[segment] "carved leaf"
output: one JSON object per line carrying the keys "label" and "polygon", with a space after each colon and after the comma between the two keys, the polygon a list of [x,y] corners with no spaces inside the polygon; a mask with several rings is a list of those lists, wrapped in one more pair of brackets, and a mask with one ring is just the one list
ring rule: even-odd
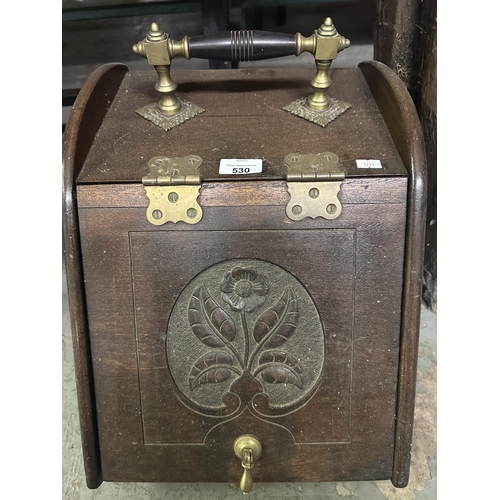
{"label": "carved leaf", "polygon": [[279,300],[269,309],[262,313],[255,323],[253,333],[254,339],[259,344],[264,341],[266,347],[274,348],[281,346],[292,335],[296,328],[299,316],[297,299],[294,293],[291,289],[287,289]]}
{"label": "carved leaf", "polygon": [[297,360],[293,356],[288,353],[281,351],[267,351],[262,354],[259,359],[259,365],[264,365],[270,363],[280,363],[286,365],[292,369],[297,374],[301,374],[302,370]]}
{"label": "carved leaf", "polygon": [[190,372],[189,378],[189,382],[191,390],[208,383],[220,383],[229,379],[233,370],[226,368],[233,365],[233,360],[231,356],[224,352],[211,351],[198,358]]}
{"label": "carved leaf", "polygon": [[273,365],[264,368],[260,373],[263,380],[268,383],[275,384],[292,384],[302,390],[302,379],[300,375],[295,371],[293,369],[286,366],[279,366]]}
{"label": "carved leaf", "polygon": [[220,308],[210,296],[204,285],[201,285],[194,293],[190,301],[188,316],[191,327],[196,336],[205,344],[211,347],[222,347],[226,344],[224,340],[231,342],[234,340],[236,333],[236,328],[233,320],[224,310]]}

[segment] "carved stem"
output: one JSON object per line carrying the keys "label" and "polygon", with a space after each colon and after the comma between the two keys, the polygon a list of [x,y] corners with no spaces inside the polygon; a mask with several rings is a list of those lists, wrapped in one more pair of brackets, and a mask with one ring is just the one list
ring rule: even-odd
{"label": "carved stem", "polygon": [[249,354],[249,334],[248,329],[245,312],[241,310],[241,316],[242,324],[244,332],[245,345],[244,350],[244,364],[249,370],[250,368],[251,367],[247,365]]}
{"label": "carved stem", "polygon": [[231,351],[235,356],[237,360],[243,371],[244,371],[246,366],[246,362],[243,362],[243,361],[239,353],[234,346],[230,343],[225,341],[225,339],[223,340],[225,344]]}
{"label": "carved stem", "polygon": [[[224,336],[219,334],[220,333],[216,331],[218,330],[213,330],[218,339],[227,347],[228,347],[235,356],[243,371],[245,370],[245,365],[239,353],[236,349]],[[202,311],[203,316],[204,315],[206,323],[208,323],[209,319],[204,307],[201,307]]]}
{"label": "carved stem", "polygon": [[254,362],[256,356],[260,350],[264,345],[272,336],[282,323],[286,317],[289,309],[290,302],[288,301],[281,321],[275,325],[275,327],[270,331],[267,334],[255,348],[250,357],[248,364],[248,372],[251,373],[251,369]]}

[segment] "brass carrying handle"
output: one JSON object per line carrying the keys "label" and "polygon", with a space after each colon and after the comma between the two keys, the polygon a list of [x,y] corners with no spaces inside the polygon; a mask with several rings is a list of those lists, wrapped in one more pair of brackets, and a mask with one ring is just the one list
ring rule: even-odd
{"label": "brass carrying handle", "polygon": [[[192,57],[205,59],[239,61],[255,61],[291,55],[299,55],[304,52],[309,52],[313,54],[316,60],[332,60],[336,58],[338,53],[350,46],[350,40],[340,35],[333,24],[331,18],[326,18],[322,26],[309,37],[305,37],[299,33],[291,34],[249,30],[241,31],[228,31],[214,34],[191,37],[185,36],[181,41],[175,41],[160,29],[157,23],[152,23],[150,32],[144,40],[133,46],[134,53],[148,58],[148,62],[153,65],[160,64],[169,64],[172,59],[178,56],[182,56],[188,59]],[[166,47],[159,51],[157,46],[153,51],[148,45],[152,43],[161,45],[162,41]]]}
{"label": "brass carrying handle", "polygon": [[163,32],[157,23],[152,23],[148,36],[132,47],[134,53],[146,58],[149,64],[154,66],[158,74],[158,81],[155,87],[162,96],[158,105],[160,112],[170,116],[180,112],[182,105],[175,95],[177,86],[170,76],[170,66],[173,58],[181,56],[188,59],[192,57],[236,61],[252,61],[310,52],[315,58],[317,72],[311,83],[314,92],[307,97],[307,105],[311,110],[320,111],[328,108],[330,104],[326,93],[331,84],[327,71],[339,52],[350,46],[350,40],[340,35],[333,24],[332,19],[327,17],[319,29],[307,38],[299,33],[294,35],[261,31],[230,31],[217,34],[190,37],[186,36],[181,40],[176,41]]}
{"label": "brass carrying handle", "polygon": [[251,490],[253,486],[253,482],[251,473],[251,469],[254,467],[255,461],[260,457],[262,450],[262,446],[260,441],[256,436],[250,435],[242,435],[235,440],[233,447],[236,456],[241,460],[241,464],[244,470],[240,483],[240,488],[244,494],[248,494]]}

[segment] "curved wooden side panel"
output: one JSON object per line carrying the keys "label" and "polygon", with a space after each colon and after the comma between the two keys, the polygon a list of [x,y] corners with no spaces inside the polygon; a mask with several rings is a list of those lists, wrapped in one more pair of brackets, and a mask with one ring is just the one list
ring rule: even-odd
{"label": "curved wooden side panel", "polygon": [[425,235],[427,184],[427,171],[425,147],[420,121],[413,102],[404,84],[390,68],[378,61],[367,61],[359,65],[381,112],[409,175],[403,292],[399,374],[396,420],[395,448],[392,481],[396,487],[406,487],[409,480],[418,353],[423,262],[425,243]]}
{"label": "curved wooden side panel", "polygon": [[97,488],[102,482],[97,429],[92,370],[81,256],[75,181],[81,169],[96,134],[111,104],[128,69],[124,64],[107,64],[94,71],[81,90],[75,102],[67,123],[63,139],[62,161],[63,165],[63,235],[73,346],[82,443],[87,484],[89,488]]}

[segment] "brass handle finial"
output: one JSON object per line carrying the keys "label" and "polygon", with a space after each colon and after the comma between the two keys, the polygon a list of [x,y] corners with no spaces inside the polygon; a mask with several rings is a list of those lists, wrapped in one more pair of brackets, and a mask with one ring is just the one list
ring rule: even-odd
{"label": "brass handle finial", "polygon": [[162,41],[167,39],[168,35],[164,32],[163,31],[155,21],[151,25],[150,31],[147,37],[148,41]]}
{"label": "brass handle finial", "polygon": [[255,461],[260,457],[262,450],[262,446],[260,440],[256,437],[252,435],[243,435],[235,440],[233,447],[235,453],[238,458],[241,459],[241,464],[244,470],[240,483],[240,488],[244,494],[248,494],[251,490],[253,486],[253,481],[251,473],[251,470],[254,466]]}

